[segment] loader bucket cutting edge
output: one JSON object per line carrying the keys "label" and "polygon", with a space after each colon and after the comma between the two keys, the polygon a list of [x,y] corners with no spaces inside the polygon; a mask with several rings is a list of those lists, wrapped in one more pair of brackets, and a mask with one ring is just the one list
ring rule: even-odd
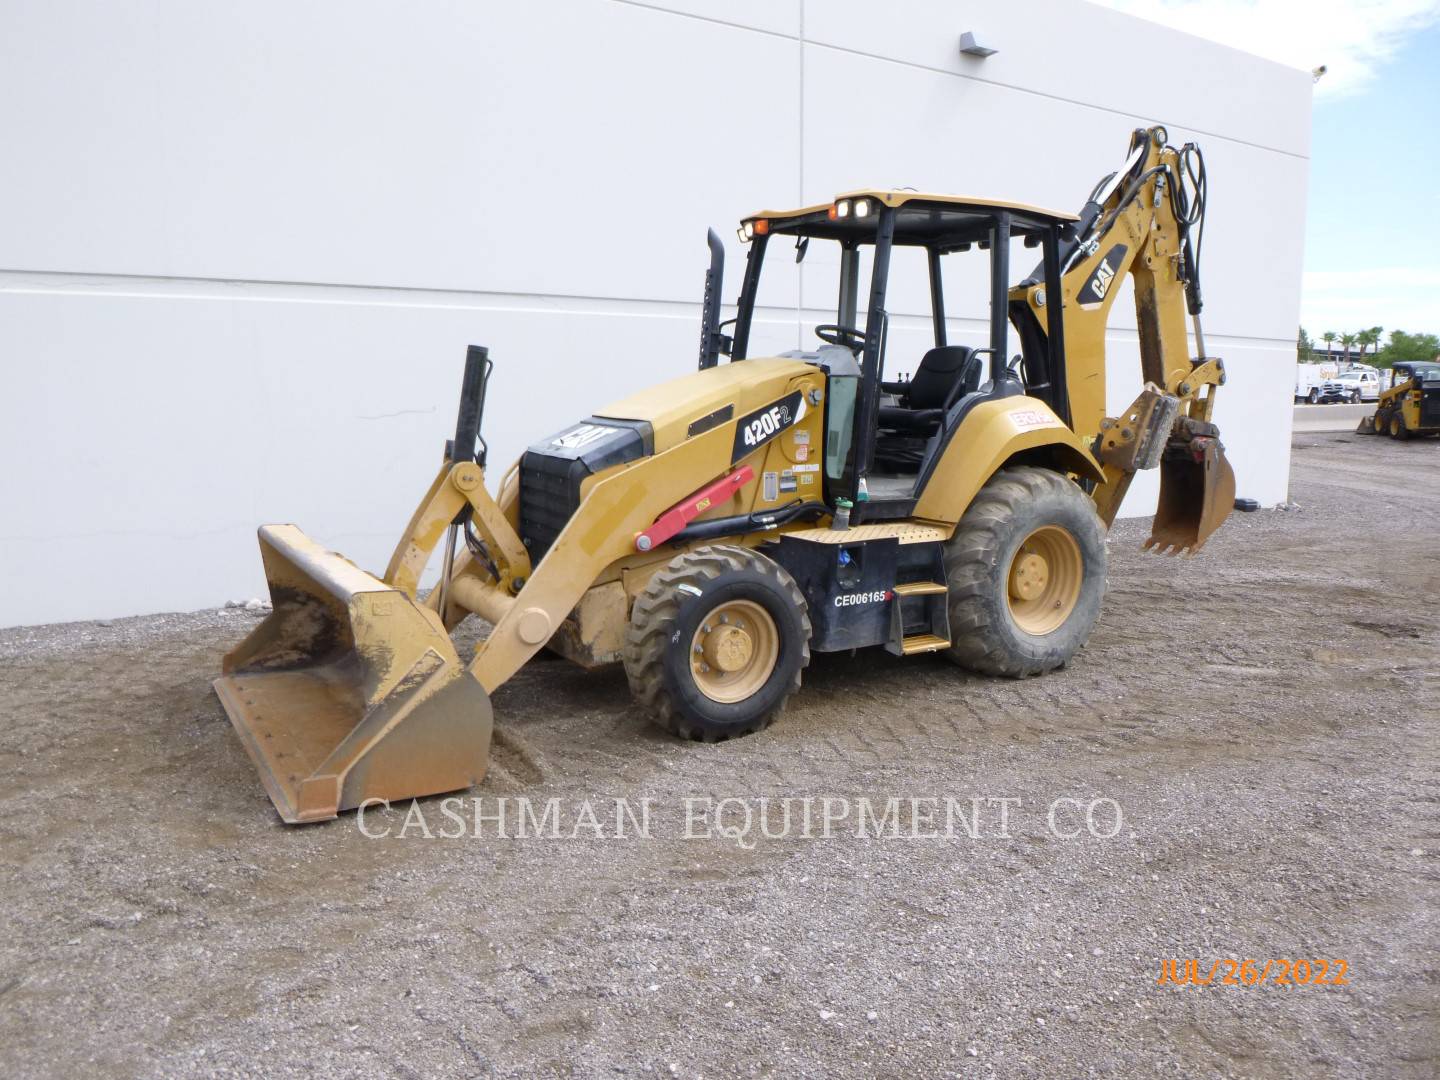
{"label": "loader bucket cutting edge", "polygon": [[489,696],[466,667],[434,613],[311,540],[293,525],[262,526],[260,544],[274,611],[226,657],[215,689],[283,821],[291,823],[325,820],[372,799],[397,800],[471,787],[485,775],[492,725]]}
{"label": "loader bucket cutting edge", "polygon": [[1234,507],[1236,484],[1234,473],[1217,439],[1205,439],[1200,453],[1172,456],[1168,452],[1162,460],[1159,501],[1150,536],[1142,546],[1157,553],[1196,553],[1229,516]]}

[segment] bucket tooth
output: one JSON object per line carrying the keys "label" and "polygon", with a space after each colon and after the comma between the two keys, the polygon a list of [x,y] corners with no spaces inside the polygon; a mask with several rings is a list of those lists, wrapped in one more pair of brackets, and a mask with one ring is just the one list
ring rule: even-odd
{"label": "bucket tooth", "polygon": [[492,718],[488,695],[464,665],[435,613],[306,537],[293,525],[262,526],[259,538],[273,605],[272,613],[227,656],[215,689],[283,821],[294,823],[327,819],[372,799],[396,800],[461,789],[480,781],[487,767]]}

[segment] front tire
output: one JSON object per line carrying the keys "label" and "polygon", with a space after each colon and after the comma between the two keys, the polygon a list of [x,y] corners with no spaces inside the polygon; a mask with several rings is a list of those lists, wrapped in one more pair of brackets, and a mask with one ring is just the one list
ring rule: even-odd
{"label": "front tire", "polygon": [[1002,469],[981,489],[946,545],[944,558],[949,596],[952,645],[945,653],[954,663],[980,673],[1013,677],[1032,676],[1064,666],[1086,642],[1101,610],[1107,563],[1105,532],[1091,500],[1072,480],[1051,470],[1027,466]]}
{"label": "front tire", "polygon": [[652,577],[633,607],[622,656],[631,691],[660,727],[689,740],[715,741],[757,732],[777,717],[801,683],[801,671],[808,665],[811,627],[804,597],[789,574],[774,561],[746,547],[706,546],[676,557]]}
{"label": "front tire", "polygon": [[1317,404],[1319,400],[1319,393],[1317,389],[1312,388],[1309,392],[1308,397],[1308,403],[1312,405]]}

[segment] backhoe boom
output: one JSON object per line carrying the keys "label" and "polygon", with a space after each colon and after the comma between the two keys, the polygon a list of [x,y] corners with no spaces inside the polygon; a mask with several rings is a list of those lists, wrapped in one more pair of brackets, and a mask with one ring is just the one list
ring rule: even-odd
{"label": "backhoe boom", "polygon": [[[1096,507],[1105,523],[1112,523],[1137,468],[1162,468],[1160,504],[1148,546],[1172,552],[1197,551],[1233,508],[1234,478],[1212,421],[1215,389],[1225,383],[1224,361],[1204,354],[1198,257],[1203,233],[1206,187],[1203,158],[1197,146],[1170,147],[1163,127],[1135,130],[1125,167],[1099,184],[1062,249],[1065,408],[1075,432],[1093,445],[1106,473],[1106,482],[1095,490]],[[1110,313],[1127,274],[1133,286],[1143,386],[1135,401],[1118,417],[1106,417],[1106,333]],[[1012,317],[1043,334],[1047,325],[1043,276],[1038,273],[1010,292]],[[1187,314],[1194,330],[1194,351],[1187,332]]]}

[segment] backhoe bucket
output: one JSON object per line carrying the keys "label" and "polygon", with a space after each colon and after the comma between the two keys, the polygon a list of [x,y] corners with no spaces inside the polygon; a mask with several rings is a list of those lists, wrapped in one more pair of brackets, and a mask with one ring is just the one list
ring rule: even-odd
{"label": "backhoe bucket", "polygon": [[1162,457],[1159,501],[1150,536],[1143,546],[1160,554],[1196,553],[1229,516],[1234,507],[1236,484],[1234,473],[1217,437],[1198,436],[1168,448]]}
{"label": "backhoe bucket", "polygon": [[436,615],[288,525],[262,526],[259,539],[274,610],[225,660],[215,689],[282,819],[292,823],[330,819],[371,799],[397,800],[466,788],[479,781],[486,771],[493,719],[487,693],[462,663]]}

